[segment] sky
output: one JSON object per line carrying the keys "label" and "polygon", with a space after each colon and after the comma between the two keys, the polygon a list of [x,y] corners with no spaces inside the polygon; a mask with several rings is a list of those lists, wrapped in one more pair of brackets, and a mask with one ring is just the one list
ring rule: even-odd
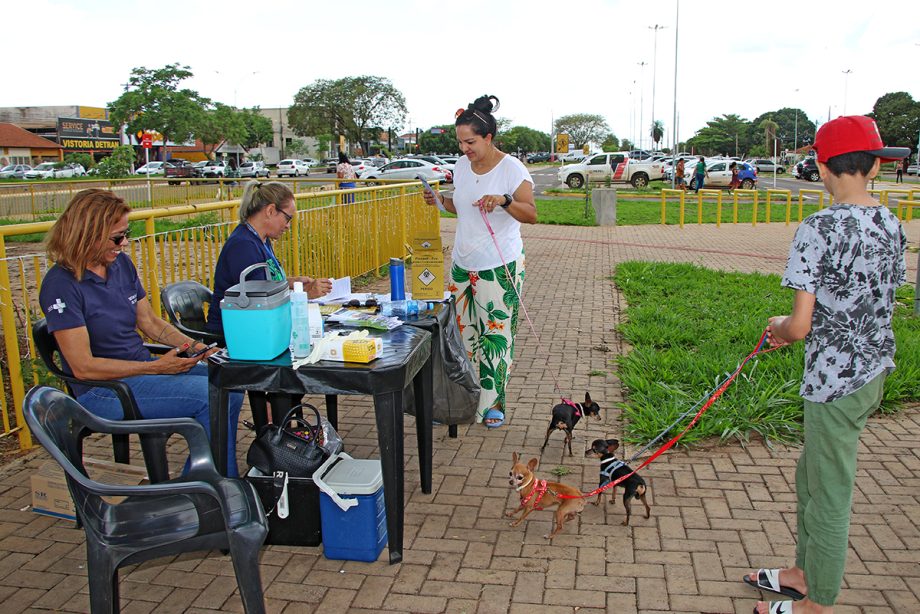
{"label": "sky", "polygon": [[4,3],[6,61],[0,77],[0,107],[56,105],[102,106],[119,97],[133,67],[153,68],[176,62],[190,66],[195,76],[182,84],[209,98],[236,106],[287,107],[299,89],[318,80],[370,74],[388,79],[404,94],[409,112],[405,131],[453,122],[454,112],[482,94],[494,94],[502,102],[496,116],[549,133],[554,118],[575,113],[602,114],[616,136],[651,145],[647,134],[653,118],[664,122],[666,143],[671,141],[675,124],[675,44],[677,129],[680,140],[688,139],[710,119],[732,112],[748,120],[781,107],[798,107],[813,121],[870,111],[878,96],[904,90],[920,101],[920,1],[901,2],[871,11],[872,5],[856,0],[774,3],[689,0],[592,0],[558,1],[465,0],[450,3],[415,0],[290,1],[237,1],[32,0]]}

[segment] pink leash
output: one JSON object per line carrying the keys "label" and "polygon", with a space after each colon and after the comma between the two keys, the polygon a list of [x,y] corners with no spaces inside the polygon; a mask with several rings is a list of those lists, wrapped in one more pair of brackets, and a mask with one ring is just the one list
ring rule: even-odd
{"label": "pink leash", "polygon": [[[513,277],[510,272],[509,268],[497,241],[494,231],[489,222],[488,215],[480,205],[480,212],[502,262],[506,274],[518,299],[521,308],[524,314],[531,331],[536,339],[540,347],[542,347],[542,342],[528,313]],[[554,390],[562,395],[563,391],[554,373],[550,370],[550,374],[554,382]],[[561,397],[563,402],[577,409],[575,404],[564,396]]]}

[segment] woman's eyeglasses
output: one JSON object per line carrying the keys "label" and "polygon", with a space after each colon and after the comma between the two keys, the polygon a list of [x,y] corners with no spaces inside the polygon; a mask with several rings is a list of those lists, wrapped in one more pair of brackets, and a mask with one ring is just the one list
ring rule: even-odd
{"label": "woman's eyeglasses", "polygon": [[124,233],[110,237],[109,240],[115,245],[121,245],[125,240],[130,238],[131,231],[128,228]]}
{"label": "woman's eyeglasses", "polygon": [[353,299],[343,304],[343,306],[348,307],[356,308],[361,307],[378,307],[378,302],[375,298],[371,298],[364,301],[363,302],[357,299]]}
{"label": "woman's eyeglasses", "polygon": [[278,208],[277,211],[284,215],[286,219],[286,223],[290,224],[293,218],[293,216],[287,213],[287,212],[280,208]]}

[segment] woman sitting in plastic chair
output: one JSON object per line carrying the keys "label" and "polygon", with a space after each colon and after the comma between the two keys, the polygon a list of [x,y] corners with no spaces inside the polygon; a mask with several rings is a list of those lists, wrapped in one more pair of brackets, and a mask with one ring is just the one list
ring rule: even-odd
{"label": "woman sitting in plastic chair", "polygon": [[[49,232],[47,239],[48,258],[55,263],[46,274],[40,289],[40,305],[63,358],[63,370],[83,380],[123,380],[130,388],[145,419],[192,417],[210,434],[207,369],[201,362],[217,349],[196,355],[205,345],[187,336],[154,313],[131,258],[123,251],[129,240],[128,205],[113,192],[89,188],[77,193]],[[75,384],[71,386],[78,401],[97,416],[112,420],[121,419],[124,414],[120,401],[111,389]],[[236,428],[243,398],[242,393],[231,393],[229,407],[228,476],[238,476],[236,460]],[[153,341],[175,348],[155,358],[145,346],[138,330]]]}

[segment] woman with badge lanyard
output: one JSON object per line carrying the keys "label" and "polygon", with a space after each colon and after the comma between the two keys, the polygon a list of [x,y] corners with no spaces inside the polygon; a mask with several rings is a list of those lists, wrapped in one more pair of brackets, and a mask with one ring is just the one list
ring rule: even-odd
{"label": "woman with badge lanyard", "polygon": [[[241,200],[240,211],[240,223],[229,236],[220,253],[215,270],[212,306],[208,314],[207,329],[214,333],[223,334],[221,314],[219,304],[228,288],[238,283],[241,272],[250,265],[264,262],[269,265],[271,279],[277,281],[287,280],[291,288],[294,281],[301,281],[309,297],[316,298],[325,295],[332,289],[331,279],[315,279],[308,277],[287,277],[272,248],[272,241],[279,239],[287,229],[297,210],[293,194],[287,186],[279,182],[261,182],[253,181],[246,184]],[[251,272],[247,280],[266,280],[264,268]]]}
{"label": "woman with badge lanyard", "polygon": [[[315,279],[308,277],[287,277],[272,248],[272,242],[283,236],[297,211],[293,194],[287,186],[280,182],[263,182],[253,181],[246,184],[241,198],[240,213],[240,223],[229,236],[219,255],[214,274],[214,286],[211,307],[208,313],[207,330],[223,336],[221,312],[219,305],[227,289],[238,283],[242,271],[253,264],[268,263],[270,278],[275,281],[287,280],[290,287],[299,280],[310,298],[316,298],[326,294],[332,289],[332,281],[328,279]],[[266,408],[263,394],[250,393],[250,404],[254,417],[264,414]],[[265,268],[251,272],[246,280],[266,280]]]}
{"label": "woman with badge lanyard", "polygon": [[[521,223],[535,223],[537,219],[532,178],[519,159],[501,152],[493,142],[498,128],[493,113],[498,107],[498,99],[493,96],[483,96],[457,112],[455,122],[458,144],[463,155],[454,166],[454,194],[442,196],[443,208],[458,215],[452,259],[450,290],[455,297],[461,334],[470,359],[480,375],[481,391],[477,419],[490,429],[503,425],[508,411],[505,389],[511,368],[520,306],[518,296],[522,289],[524,273],[524,251],[520,228]],[[425,191],[424,198],[429,205],[437,204],[434,193]],[[503,260],[513,280],[509,280]]]}

